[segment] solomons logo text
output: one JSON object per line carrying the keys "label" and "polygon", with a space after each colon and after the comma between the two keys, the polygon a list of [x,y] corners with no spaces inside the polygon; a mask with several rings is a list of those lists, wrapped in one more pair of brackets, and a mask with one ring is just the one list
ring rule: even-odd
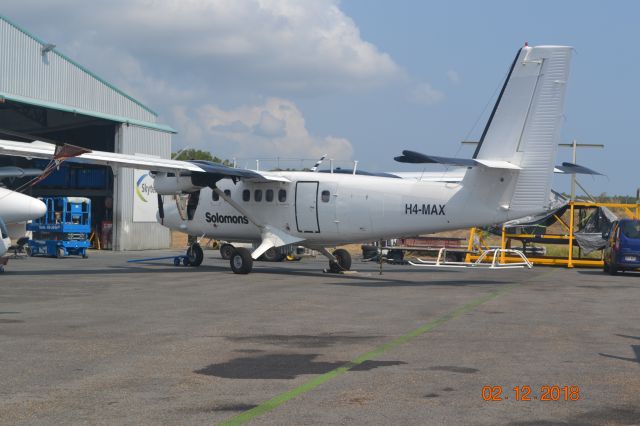
{"label": "solomons logo text", "polygon": [[213,214],[206,211],[205,216],[205,220],[207,223],[220,224],[224,223],[235,224],[249,224],[249,220],[246,216],[236,215],[221,215],[218,213]]}

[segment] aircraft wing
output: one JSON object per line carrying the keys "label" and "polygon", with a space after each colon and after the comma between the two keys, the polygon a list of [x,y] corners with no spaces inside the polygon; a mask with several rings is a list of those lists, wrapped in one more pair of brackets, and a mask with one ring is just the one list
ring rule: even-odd
{"label": "aircraft wing", "polygon": [[[198,160],[188,161],[165,159],[142,155],[131,155],[99,151],[94,151],[68,145],[62,147],[39,141],[29,143],[4,140],[0,140],[0,155],[6,155],[30,158],[51,159],[59,158],[70,162],[86,164],[106,165],[113,167],[125,167],[158,172],[179,173],[202,173],[210,175],[218,179],[227,178],[248,180],[258,182],[283,181],[288,183],[289,180],[276,174],[229,167],[216,163]],[[76,152],[77,155],[68,156],[65,152]]]}

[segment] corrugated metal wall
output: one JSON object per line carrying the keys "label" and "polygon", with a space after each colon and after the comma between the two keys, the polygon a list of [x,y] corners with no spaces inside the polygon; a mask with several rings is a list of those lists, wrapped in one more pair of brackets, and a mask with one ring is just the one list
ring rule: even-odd
{"label": "corrugated metal wall", "polygon": [[[170,244],[170,232],[167,228],[157,223],[145,223],[133,222],[134,178],[134,173],[132,169],[120,169],[114,177],[114,193],[115,233],[114,250],[135,250],[161,248],[168,248]],[[171,134],[146,128],[130,125],[120,125],[116,133],[116,152],[127,154],[147,154],[170,159],[171,151]]]}
{"label": "corrugated metal wall", "polygon": [[66,105],[103,113],[127,117],[154,123],[157,117],[150,110],[108,84],[54,51],[49,52],[44,55],[40,52],[42,45],[37,39],[11,24],[0,15],[0,90],[7,93]]}

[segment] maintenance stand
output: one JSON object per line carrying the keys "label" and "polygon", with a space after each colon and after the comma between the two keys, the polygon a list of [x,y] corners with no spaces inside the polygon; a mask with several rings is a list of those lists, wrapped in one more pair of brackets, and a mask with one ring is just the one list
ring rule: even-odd
{"label": "maintenance stand", "polygon": [[33,231],[33,238],[28,243],[28,252],[30,256],[39,255],[53,256],[59,258],[70,255],[79,255],[86,259],[87,255],[87,250],[90,246],[88,236],[91,231],[91,200],[83,197],[49,197],[41,199],[47,205],[47,214],[27,225],[27,231]]}

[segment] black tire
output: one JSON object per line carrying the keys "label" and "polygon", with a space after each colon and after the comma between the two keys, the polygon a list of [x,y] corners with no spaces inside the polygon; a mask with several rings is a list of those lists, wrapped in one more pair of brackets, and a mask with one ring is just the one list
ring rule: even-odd
{"label": "black tire", "polygon": [[186,256],[189,260],[189,265],[196,267],[201,265],[203,261],[204,255],[203,251],[201,247],[198,243],[193,243],[187,250]]}
{"label": "black tire", "polygon": [[28,257],[33,257],[34,255],[34,253],[32,249],[30,248],[32,247],[25,247],[25,253],[26,253]]}
{"label": "black tire", "polygon": [[220,248],[220,253],[223,260],[230,260],[232,256],[235,251],[235,247],[230,244],[223,244]]}
{"label": "black tire", "polygon": [[81,255],[83,259],[87,259],[88,257],[88,253],[87,255],[86,251],[87,250],[83,251],[82,255]]}
{"label": "black tire", "polygon": [[59,259],[60,258],[64,257],[64,248],[60,247],[59,246],[56,250],[56,255],[55,257]]}
{"label": "black tire", "polygon": [[619,255],[615,251],[611,250],[611,261],[609,264],[609,270],[606,272],[609,272],[609,275],[618,275],[618,266],[616,261],[616,257]]}
{"label": "black tire", "polygon": [[396,249],[392,249],[391,251],[390,249],[387,255],[387,259],[394,262],[402,262],[404,259],[404,252],[401,250]]}
{"label": "black tire", "polygon": [[351,256],[349,252],[343,249],[338,249],[333,252],[333,256],[335,257],[337,262],[330,262],[330,270],[333,272],[347,271],[350,270],[352,262]]}
{"label": "black tire", "polygon": [[235,274],[247,274],[251,272],[253,264],[253,260],[251,256],[251,252],[247,249],[242,247],[238,247],[240,248],[236,248],[230,260],[230,266],[232,270]]}
{"label": "black tire", "polygon": [[361,245],[362,254],[362,258],[365,259],[369,260],[377,256],[378,254],[378,248],[377,246],[369,245]]}
{"label": "black tire", "polygon": [[286,257],[286,255],[282,254],[277,248],[273,247],[271,247],[264,253],[260,256],[260,260],[272,262],[279,262],[283,261]]}

